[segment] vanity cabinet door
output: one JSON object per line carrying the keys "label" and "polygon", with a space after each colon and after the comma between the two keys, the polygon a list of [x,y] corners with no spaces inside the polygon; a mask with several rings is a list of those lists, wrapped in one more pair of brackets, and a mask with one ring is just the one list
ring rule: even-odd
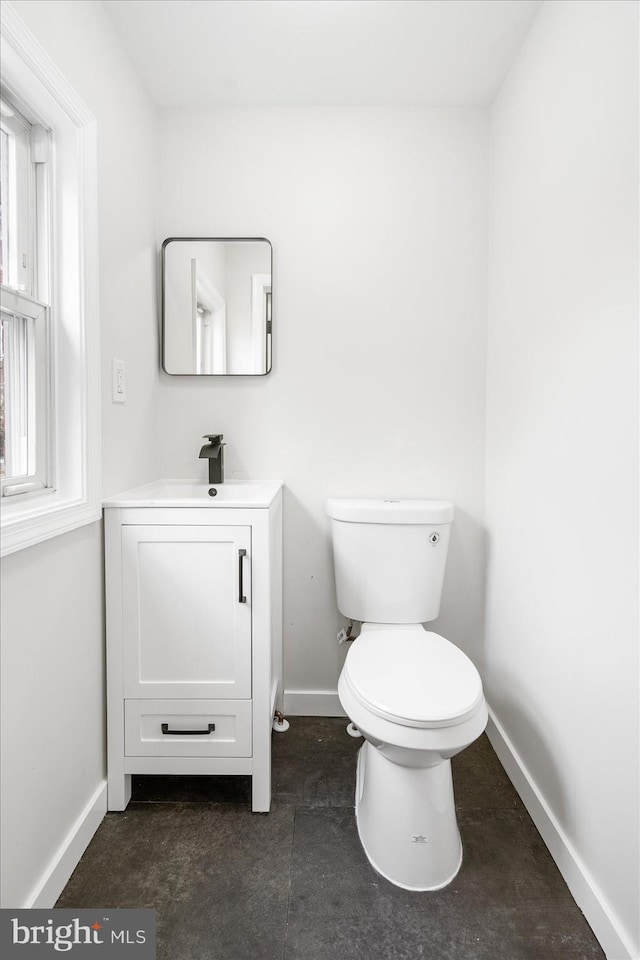
{"label": "vanity cabinet door", "polygon": [[125,525],[122,530],[124,671],[124,698],[185,699],[249,699],[251,695],[251,528],[247,526]]}

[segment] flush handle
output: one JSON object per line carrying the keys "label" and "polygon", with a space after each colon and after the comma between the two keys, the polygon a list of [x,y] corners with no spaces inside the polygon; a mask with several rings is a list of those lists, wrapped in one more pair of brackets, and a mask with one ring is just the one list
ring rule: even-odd
{"label": "flush handle", "polygon": [[168,723],[161,723],[161,731],[163,735],[208,735],[215,731],[215,723],[209,723],[207,729],[197,730],[170,730]]}
{"label": "flush handle", "polygon": [[247,598],[244,594],[243,577],[243,570],[244,568],[243,559],[246,555],[246,549],[242,548],[238,550],[238,577],[239,587],[238,602],[242,604],[247,602]]}

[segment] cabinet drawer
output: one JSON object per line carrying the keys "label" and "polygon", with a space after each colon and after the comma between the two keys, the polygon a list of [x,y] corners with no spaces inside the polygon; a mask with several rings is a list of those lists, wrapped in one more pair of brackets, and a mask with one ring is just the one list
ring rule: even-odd
{"label": "cabinet drawer", "polygon": [[216,700],[149,700],[125,700],[125,756],[205,757],[248,757],[252,755],[251,718],[252,714],[252,701]]}

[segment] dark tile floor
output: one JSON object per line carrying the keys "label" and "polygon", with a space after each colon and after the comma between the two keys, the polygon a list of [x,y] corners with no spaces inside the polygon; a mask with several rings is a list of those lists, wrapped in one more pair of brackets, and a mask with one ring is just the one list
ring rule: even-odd
{"label": "dark tile floor", "polygon": [[289,732],[273,735],[274,801],[270,815],[250,814],[248,778],[136,777],[133,800],[125,812],[107,815],[58,901],[57,907],[152,907],[158,912],[158,960],[604,960],[603,952],[564,883],[533,824],[484,736],[453,760],[457,811],[464,847],[463,867],[454,882],[440,892],[411,893],[391,885],[371,868],[358,840],[353,808],[356,752],[361,742],[346,735],[344,719],[292,717]]}

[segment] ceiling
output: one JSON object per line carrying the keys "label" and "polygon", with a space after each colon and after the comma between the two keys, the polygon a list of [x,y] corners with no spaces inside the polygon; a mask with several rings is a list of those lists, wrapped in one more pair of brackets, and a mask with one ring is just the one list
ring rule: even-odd
{"label": "ceiling", "polygon": [[151,95],[158,105],[370,105],[424,104],[453,106],[486,105],[493,100],[543,0],[103,0],[104,6]]}

